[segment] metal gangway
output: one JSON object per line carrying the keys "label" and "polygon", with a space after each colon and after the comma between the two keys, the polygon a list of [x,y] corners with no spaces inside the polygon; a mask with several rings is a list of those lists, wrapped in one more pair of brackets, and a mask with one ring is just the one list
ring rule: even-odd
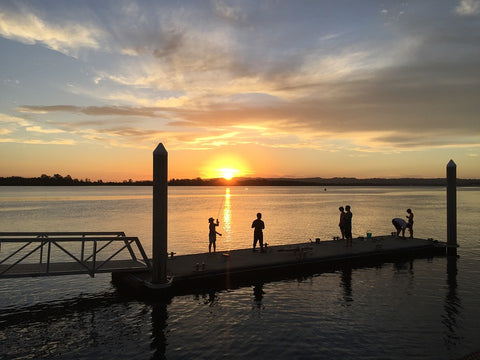
{"label": "metal gangway", "polygon": [[96,273],[130,271],[142,271],[151,270],[151,262],[147,257],[138,237],[127,237],[124,232],[0,232],[0,278],[7,278],[62,275],[87,274],[94,278]]}

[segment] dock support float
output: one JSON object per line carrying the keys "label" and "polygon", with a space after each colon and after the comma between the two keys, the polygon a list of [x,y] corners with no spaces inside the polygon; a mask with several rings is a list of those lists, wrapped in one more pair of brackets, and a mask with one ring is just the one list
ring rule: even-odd
{"label": "dock support float", "polygon": [[454,161],[450,160],[446,167],[447,177],[447,256],[457,256],[457,225],[456,202],[456,165]]}
{"label": "dock support float", "polygon": [[170,286],[172,282],[167,279],[167,212],[168,182],[167,178],[168,170],[168,154],[162,143],[159,143],[153,153],[153,229],[152,250],[153,254],[152,275],[152,282],[144,282],[148,288],[155,289],[163,289]]}

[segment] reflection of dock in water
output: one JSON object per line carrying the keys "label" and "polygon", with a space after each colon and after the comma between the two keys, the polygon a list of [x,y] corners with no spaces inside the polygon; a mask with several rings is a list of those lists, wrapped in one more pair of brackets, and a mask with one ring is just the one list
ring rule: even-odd
{"label": "reflection of dock in water", "polygon": [[[184,255],[169,257],[167,261],[167,271],[171,284],[168,291],[185,291],[219,285],[229,287],[230,282],[237,281],[261,280],[265,278],[294,276],[304,271],[328,271],[344,265],[361,265],[376,264],[406,257],[443,256],[447,253],[445,243],[432,240],[416,239],[403,239],[390,236],[376,236],[378,237],[353,239],[353,247],[345,247],[345,241],[340,240],[302,243],[288,245],[268,246],[265,252],[252,252],[252,249],[242,249],[225,252]],[[112,272],[113,281],[117,284],[140,289],[148,289],[143,284],[151,282],[151,273],[147,271],[126,273]]]}

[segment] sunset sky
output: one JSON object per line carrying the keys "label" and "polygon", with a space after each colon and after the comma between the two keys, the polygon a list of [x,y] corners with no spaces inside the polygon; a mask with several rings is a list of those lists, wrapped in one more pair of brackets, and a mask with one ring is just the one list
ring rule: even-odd
{"label": "sunset sky", "polygon": [[447,162],[453,158],[460,178],[480,178],[480,0],[362,1],[272,1],[172,1],[87,1],[53,0],[37,1],[1,0],[0,5],[0,176],[38,177],[42,174],[117,181],[152,179],[152,152],[161,141],[169,153],[169,178],[219,177],[225,175],[264,177],[444,177]]}

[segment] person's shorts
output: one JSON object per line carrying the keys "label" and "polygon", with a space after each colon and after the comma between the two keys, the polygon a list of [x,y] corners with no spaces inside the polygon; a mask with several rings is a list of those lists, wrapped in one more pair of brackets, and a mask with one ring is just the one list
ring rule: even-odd
{"label": "person's shorts", "polygon": [[216,240],[216,234],[209,234],[209,241],[210,243],[214,243]]}

